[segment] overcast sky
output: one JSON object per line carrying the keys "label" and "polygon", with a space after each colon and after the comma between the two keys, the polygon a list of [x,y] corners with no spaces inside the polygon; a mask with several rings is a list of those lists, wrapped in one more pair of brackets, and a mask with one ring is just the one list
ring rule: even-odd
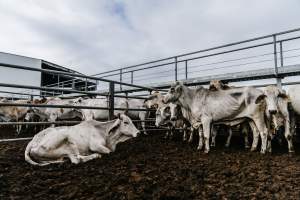
{"label": "overcast sky", "polygon": [[0,51],[18,54],[43,59],[77,70],[86,74],[91,74],[150,60],[201,49],[226,43],[233,42],[258,36],[300,27],[300,0],[294,0],[195,0],[72,0],[0,0],[0,22],[1,26],[0,43]]}

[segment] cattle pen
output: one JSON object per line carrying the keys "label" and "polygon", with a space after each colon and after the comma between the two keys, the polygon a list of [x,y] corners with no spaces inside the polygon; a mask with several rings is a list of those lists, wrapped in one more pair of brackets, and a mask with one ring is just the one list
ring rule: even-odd
{"label": "cattle pen", "polygon": [[[241,139],[238,135],[234,137],[232,147],[224,149],[223,145],[225,138],[223,134],[218,137],[217,147],[208,155],[196,151],[195,142],[190,145],[181,141],[179,134],[171,141],[164,140],[162,133],[168,128],[158,128],[153,125],[154,117],[141,120],[132,120],[137,123],[144,121],[149,135],[145,136],[140,136],[120,145],[116,152],[85,164],[73,165],[66,163],[40,168],[25,163],[23,155],[28,140],[32,139],[33,130],[29,128],[25,133],[15,134],[9,127],[14,126],[73,125],[82,122],[77,120],[70,121],[40,122],[8,121],[0,122],[1,129],[0,148],[0,199],[114,199],[217,199],[224,198],[235,199],[272,198],[279,199],[300,198],[300,170],[299,144],[296,145],[296,155],[290,156],[279,144],[275,144],[276,150],[270,155],[261,155],[257,152],[250,152],[243,149]],[[282,87],[300,83],[297,79],[300,74],[300,38],[300,28],[228,44],[117,69],[88,76],[83,74],[46,69],[39,69],[26,66],[0,63],[0,68],[7,68],[16,69],[20,74],[24,71],[30,71],[60,77],[67,77],[69,80],[63,80],[44,86],[14,84],[1,82],[0,87],[24,89],[25,92],[13,92],[3,91],[3,93],[25,97],[30,100],[46,97],[72,98],[83,97],[102,97],[107,99],[107,107],[68,105],[52,105],[28,103],[17,103],[1,101],[0,107],[31,107],[58,108],[108,110],[109,114],[109,119],[113,119],[115,111],[156,111],[151,109],[131,108],[123,108],[115,107],[115,98],[147,100],[152,91],[166,92],[172,82],[180,80],[189,86],[206,85],[214,78],[231,84],[235,83],[241,85],[245,82],[257,87],[273,84]],[[74,83],[80,83],[80,87],[74,87]],[[229,68],[234,72],[228,73]]]}

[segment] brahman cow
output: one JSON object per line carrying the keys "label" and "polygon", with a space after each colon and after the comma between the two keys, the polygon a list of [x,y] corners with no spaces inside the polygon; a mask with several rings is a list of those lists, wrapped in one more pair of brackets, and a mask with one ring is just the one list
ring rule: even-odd
{"label": "brahman cow", "polygon": [[259,133],[262,140],[261,153],[265,153],[268,139],[268,130],[266,126],[264,118],[265,104],[263,100],[264,96],[263,92],[252,87],[234,88],[226,90],[210,91],[201,86],[195,89],[188,88],[178,81],[172,85],[170,89],[164,98],[164,102],[167,103],[171,102],[179,104],[185,111],[183,114],[185,118],[189,120],[192,126],[198,126],[202,124],[203,128],[203,136],[199,131],[199,142],[198,149],[202,149],[203,145],[202,139],[204,135],[204,141],[205,147],[204,152],[208,153],[210,149],[209,143],[211,127],[212,123],[218,123],[234,125],[240,123],[249,119],[250,121],[251,128],[257,129],[257,131],[253,131],[254,135],[254,139],[251,150],[257,149],[258,137],[257,133]]}
{"label": "brahman cow", "polygon": [[[127,110],[130,108],[140,109],[144,109],[148,108],[144,105],[144,100],[142,99],[132,99],[118,98],[114,98],[114,107],[117,108],[121,108],[125,110],[115,110],[114,113],[115,115],[119,113],[121,114],[124,113],[130,117],[132,119],[137,119],[142,120],[141,123],[143,131],[145,135],[147,134],[145,126],[145,120],[147,116],[147,111],[139,111]],[[98,120],[107,120],[109,116],[109,112],[108,110],[98,109],[81,109],[83,116],[84,120],[89,120],[93,119]],[[108,107],[108,99],[106,98],[97,98],[93,99],[78,99],[76,105],[88,106],[103,107]]]}
{"label": "brahman cow", "polygon": [[[210,82],[209,89],[210,91],[225,90],[232,88],[234,87],[229,86],[221,81],[222,80],[211,80]],[[239,126],[238,128],[236,124],[235,127],[236,128],[240,129],[242,134],[244,137],[245,149],[249,148],[248,133],[248,127],[246,123],[244,123],[237,125]],[[213,147],[215,146],[217,133],[218,132],[217,129],[216,125],[212,125],[212,129],[211,132],[212,136],[211,145]],[[230,145],[233,132],[232,129],[233,127],[228,126],[228,136],[225,145],[225,147],[229,147]]]}
{"label": "brahman cow", "polygon": [[125,115],[119,115],[119,118],[111,121],[104,122],[100,122],[93,120],[86,121],[74,126],[50,127],[42,131],[34,136],[27,146],[25,152],[25,160],[32,165],[42,166],[54,163],[64,162],[64,158],[69,158],[73,164],[77,164],[81,162],[86,162],[93,159],[100,158],[102,154],[106,154],[115,151],[117,144],[125,141],[133,137],[136,137],[139,131],[135,127],[130,118]]}
{"label": "brahman cow", "polygon": [[[30,107],[12,106],[1,106],[0,109],[0,116],[2,116],[1,118],[5,120],[6,121],[11,121],[22,122],[24,119],[29,108]],[[10,101],[6,99],[1,99],[0,103],[10,103],[23,104],[32,103],[28,100],[20,100]],[[16,130],[17,134],[20,134],[22,127],[22,125],[16,125]]]}
{"label": "brahman cow", "polygon": [[167,125],[168,126],[168,130],[166,133],[165,138],[172,138],[175,130],[177,128],[182,128],[184,133],[183,136],[183,138],[184,142],[187,138],[186,124],[184,119],[183,118],[179,113],[180,111],[178,105],[177,105],[173,103],[169,103],[167,104],[159,104],[159,106],[156,111],[156,119],[155,124],[158,128],[159,127],[163,125]]}
{"label": "brahman cow", "polygon": [[[267,120],[267,125],[269,129],[270,132],[271,130],[271,136],[275,136],[280,127],[280,126],[284,126],[284,135],[288,143],[288,149],[290,153],[293,153],[294,151],[292,139],[293,139],[291,132],[290,121],[290,114],[288,108],[289,99],[285,92],[274,85],[271,85],[264,88],[265,99],[266,103],[266,114],[268,121]],[[268,146],[268,150],[271,151],[271,146]],[[268,144],[271,145],[271,143]]]}

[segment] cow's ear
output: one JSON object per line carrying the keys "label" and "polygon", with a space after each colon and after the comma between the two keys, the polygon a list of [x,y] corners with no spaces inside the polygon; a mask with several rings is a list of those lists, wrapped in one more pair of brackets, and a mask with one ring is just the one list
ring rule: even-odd
{"label": "cow's ear", "polygon": [[[121,119],[121,114],[119,112],[117,115],[118,120],[119,119]],[[125,110],[125,112],[126,112],[126,111]]]}
{"label": "cow's ear", "polygon": [[112,134],[120,125],[121,124],[121,120],[119,119],[117,119],[111,127],[109,127],[108,131],[108,135]]}
{"label": "cow's ear", "polygon": [[175,91],[179,93],[181,93],[182,89],[182,85],[178,85],[177,87],[176,85]]}
{"label": "cow's ear", "polygon": [[285,99],[288,99],[288,95],[282,92],[281,91],[278,95],[278,97]]}
{"label": "cow's ear", "polygon": [[263,95],[258,96],[255,101],[255,104],[257,104],[261,102],[261,101],[265,99],[266,95],[262,94]]}
{"label": "cow's ear", "polygon": [[222,84],[222,89],[224,90],[231,89],[229,88],[231,87],[226,84]]}
{"label": "cow's ear", "polygon": [[216,91],[218,89],[214,86],[216,85],[210,85],[209,88],[210,91]]}

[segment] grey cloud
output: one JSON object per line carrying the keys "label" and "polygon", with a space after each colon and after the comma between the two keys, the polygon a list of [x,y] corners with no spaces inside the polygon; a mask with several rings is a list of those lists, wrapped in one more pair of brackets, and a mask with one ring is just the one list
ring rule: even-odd
{"label": "grey cloud", "polygon": [[239,40],[289,29],[299,26],[300,9],[300,2],[296,0],[255,0],[251,1],[235,0],[231,1],[219,0],[209,0],[203,1],[189,0],[185,1],[175,0],[143,0],[137,1],[133,0],[123,1],[119,0],[89,1],[67,0],[41,1],[33,0],[29,1],[13,0],[9,1],[0,0],[0,23],[9,28],[2,32],[0,40],[1,51],[15,53],[40,58],[60,64],[88,74],[92,74],[118,67],[196,50]]}

